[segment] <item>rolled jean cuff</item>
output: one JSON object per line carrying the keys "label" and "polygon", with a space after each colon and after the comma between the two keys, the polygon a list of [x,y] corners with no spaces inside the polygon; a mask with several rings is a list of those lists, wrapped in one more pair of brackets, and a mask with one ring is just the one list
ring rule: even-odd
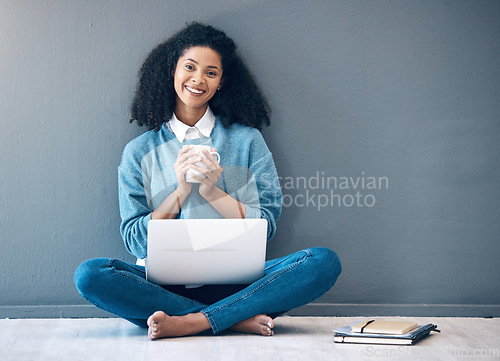
{"label": "rolled jean cuff", "polygon": [[208,320],[210,324],[213,334],[218,334],[216,333],[220,332],[214,319],[210,314],[203,310],[199,311],[204,314]]}

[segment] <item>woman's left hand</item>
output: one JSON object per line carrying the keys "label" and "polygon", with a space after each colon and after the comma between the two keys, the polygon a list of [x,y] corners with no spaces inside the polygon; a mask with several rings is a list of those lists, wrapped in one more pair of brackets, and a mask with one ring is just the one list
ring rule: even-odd
{"label": "woman's left hand", "polygon": [[[206,178],[196,175],[192,175],[196,180],[200,181],[199,193],[206,199],[210,198],[213,192],[216,187],[217,182],[221,176],[223,169],[212,154],[204,149],[203,152],[206,157],[201,156],[201,162],[209,169],[202,167],[198,166],[194,163],[191,167],[206,176]],[[212,148],[211,152],[216,152],[216,148]]]}

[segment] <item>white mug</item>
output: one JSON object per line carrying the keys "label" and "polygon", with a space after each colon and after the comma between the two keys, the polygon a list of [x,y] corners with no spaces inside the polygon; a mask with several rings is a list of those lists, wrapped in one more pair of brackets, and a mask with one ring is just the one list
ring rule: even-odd
{"label": "white mug", "polygon": [[[203,152],[205,149],[216,158],[216,160],[219,164],[220,160],[220,156],[217,152],[213,152],[211,151],[212,147],[207,145],[194,145],[193,151],[194,150],[196,150],[200,152],[200,156],[202,156],[206,158],[206,156]],[[192,177],[192,175],[197,175],[203,178],[207,177],[193,168],[189,168],[185,175],[186,177],[186,182],[191,183],[200,183],[199,181]],[[208,169],[208,168],[203,162],[199,161],[200,162],[194,163],[194,164],[200,167],[202,167]]]}

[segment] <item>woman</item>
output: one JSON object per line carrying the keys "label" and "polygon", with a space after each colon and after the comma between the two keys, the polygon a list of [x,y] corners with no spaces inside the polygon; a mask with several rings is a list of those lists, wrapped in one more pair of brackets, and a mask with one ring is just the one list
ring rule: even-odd
{"label": "woman", "polygon": [[[132,121],[148,127],[149,131],[133,140],[125,147],[119,169],[119,196],[122,221],[120,229],[127,250],[139,259],[136,265],[113,259],[94,259],[81,264],[75,274],[75,282],[81,295],[91,303],[143,327],[149,327],[149,339],[193,335],[210,329],[214,334],[226,329],[269,336],[273,335],[274,317],[317,299],[332,287],[341,271],[341,266],[336,254],[327,248],[312,248],[266,262],[265,275],[251,285],[207,285],[199,287],[175,286],[159,286],[146,280],[143,260],[147,255],[147,224],[150,219],[184,218],[265,218],[268,223],[268,241],[276,232],[276,222],[281,212],[281,190],[272,156],[259,131],[263,125],[269,125],[269,110],[266,102],[248,71],[235,51],[235,44],[222,31],[194,22],[153,50],[141,68],[139,81],[132,107]],[[192,147],[198,144],[208,145],[220,154],[220,165],[206,149],[203,156]],[[193,176],[199,184],[186,182],[185,175],[190,168],[202,174]]]}

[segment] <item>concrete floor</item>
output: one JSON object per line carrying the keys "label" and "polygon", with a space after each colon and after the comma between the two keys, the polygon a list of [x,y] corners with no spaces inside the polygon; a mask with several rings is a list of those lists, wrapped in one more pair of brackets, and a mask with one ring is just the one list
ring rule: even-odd
{"label": "concrete floor", "polygon": [[334,343],[332,329],[359,321],[365,318],[331,317],[281,317],[276,319],[275,335],[271,337],[226,333],[215,336],[208,335],[150,341],[147,337],[147,330],[138,328],[124,320],[115,318],[99,319],[0,319],[0,360],[7,361],[43,360],[64,361],[89,360],[93,361],[134,360],[179,360],[186,361],[207,360],[228,361],[251,360],[301,360],[435,360],[500,360],[500,319],[462,318],[410,318],[376,317],[381,320],[412,320],[420,323],[435,323],[442,332],[434,333],[414,346],[351,345]]}

